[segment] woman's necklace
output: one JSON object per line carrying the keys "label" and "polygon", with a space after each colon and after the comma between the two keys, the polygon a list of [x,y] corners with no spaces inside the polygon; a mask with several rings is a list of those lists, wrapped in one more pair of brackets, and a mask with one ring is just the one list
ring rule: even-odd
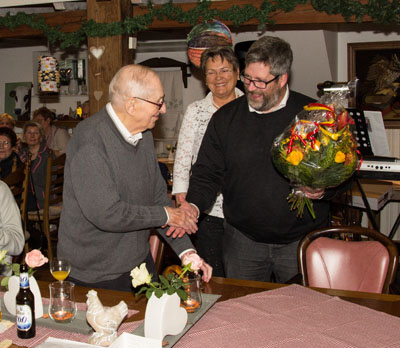
{"label": "woman's necklace", "polygon": [[214,99],[212,100],[212,104],[217,110],[222,106],[231,101],[236,99],[238,97],[235,92],[235,95],[233,99],[228,101],[229,102],[226,102],[221,105],[220,106],[215,103]]}

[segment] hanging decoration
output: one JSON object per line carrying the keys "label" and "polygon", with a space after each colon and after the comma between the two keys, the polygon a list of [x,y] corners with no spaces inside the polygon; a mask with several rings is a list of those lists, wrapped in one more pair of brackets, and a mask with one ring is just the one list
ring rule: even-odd
{"label": "hanging decoration", "polygon": [[195,26],[188,35],[187,39],[188,47],[188,56],[190,60],[196,67],[200,67],[200,63],[202,52],[208,48],[219,46],[226,46],[233,47],[232,35],[228,27],[223,23],[214,19],[212,22],[201,23]]}
{"label": "hanging decoration", "polygon": [[293,12],[296,6],[310,3],[313,9],[319,12],[324,12],[330,15],[342,15],[346,22],[355,21],[360,24],[366,18],[375,23],[387,25],[400,25],[400,0],[347,0],[343,1],[321,0],[264,0],[258,8],[250,3],[242,6],[234,5],[224,10],[211,8],[212,0],[198,0],[196,6],[186,11],[171,2],[155,7],[150,1],[147,6],[148,14],[127,18],[121,22],[103,23],[98,23],[92,20],[84,22],[78,31],[69,33],[61,31],[60,27],[51,27],[40,14],[32,14],[18,13],[14,15],[9,14],[0,18],[0,27],[12,30],[22,25],[28,26],[33,29],[41,31],[51,44],[59,43],[62,50],[68,47],[77,47],[89,37],[104,37],[122,35],[132,35],[138,32],[146,30],[152,23],[154,19],[162,20],[164,19],[176,21],[180,23],[188,23],[193,26],[200,21],[209,21],[215,18],[225,22],[230,22],[236,27],[252,20],[257,20],[262,28],[267,24],[274,24],[273,15],[280,12]]}
{"label": "hanging decoration", "polygon": [[59,64],[57,58],[50,56],[39,56],[38,77],[38,83],[40,90],[40,92],[45,93],[58,93],[60,88],[60,73]]}

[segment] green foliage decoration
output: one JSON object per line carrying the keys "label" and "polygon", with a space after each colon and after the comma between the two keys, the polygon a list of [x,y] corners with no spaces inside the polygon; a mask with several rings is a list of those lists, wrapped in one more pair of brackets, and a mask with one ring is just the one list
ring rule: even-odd
{"label": "green foliage decoration", "polygon": [[274,24],[273,15],[276,11],[290,12],[294,11],[296,6],[309,3],[317,12],[324,12],[330,15],[342,15],[347,23],[354,17],[357,23],[362,23],[364,16],[369,16],[374,23],[392,25],[400,25],[400,0],[370,0],[366,1],[356,0],[343,0],[339,1],[325,0],[264,0],[258,8],[251,4],[246,4],[242,6],[234,5],[225,10],[219,10],[211,7],[211,0],[198,0],[196,6],[186,12],[178,5],[171,2],[156,7],[150,1],[147,6],[148,14],[127,18],[121,22],[103,23],[98,23],[92,20],[84,22],[78,31],[70,33],[63,32],[60,27],[52,27],[48,25],[40,14],[27,14],[20,12],[14,15],[8,14],[0,18],[0,26],[12,30],[22,25],[25,25],[42,32],[51,44],[59,43],[60,48],[77,47],[89,37],[104,37],[120,35],[132,35],[138,32],[146,30],[152,23],[154,19],[163,20],[174,20],[180,23],[187,23],[193,26],[200,21],[208,21],[215,18],[224,21],[230,21],[236,27],[254,19],[258,21],[260,28],[268,24]]}

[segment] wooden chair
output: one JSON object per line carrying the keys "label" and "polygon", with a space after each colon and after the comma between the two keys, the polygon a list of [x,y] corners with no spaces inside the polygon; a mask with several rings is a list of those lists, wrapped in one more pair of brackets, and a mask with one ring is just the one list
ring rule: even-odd
{"label": "wooden chair", "polygon": [[[29,156],[27,161],[23,164],[18,167],[14,166],[11,173],[3,180],[9,186],[12,193],[19,207],[21,214],[22,224],[25,234],[27,230],[27,202],[29,186],[30,160]],[[29,252],[28,244],[26,241],[25,246],[25,252]]]}
{"label": "wooden chair", "polygon": [[[298,256],[299,270],[302,276],[302,282],[305,286],[380,293],[389,293],[390,285],[394,282],[398,263],[398,251],[396,245],[388,238],[377,231],[357,226],[332,226],[314,231],[306,235],[300,242],[298,248]],[[349,235],[362,237],[361,241],[349,240],[351,241],[328,238],[334,235]]]}
{"label": "wooden chair", "polygon": [[47,163],[46,181],[44,203],[43,209],[38,212],[36,211],[32,211],[27,214],[30,221],[38,222],[42,224],[42,230],[46,237],[48,248],[48,258],[53,258],[53,253],[51,235],[50,225],[54,225],[58,228],[62,207],[62,201],[64,178],[64,170],[66,155],[64,154],[54,159],[51,151]]}
{"label": "wooden chair", "polygon": [[150,235],[149,239],[150,247],[150,251],[154,261],[158,275],[162,270],[164,254],[164,243],[161,239],[158,234],[155,230],[153,230]]}

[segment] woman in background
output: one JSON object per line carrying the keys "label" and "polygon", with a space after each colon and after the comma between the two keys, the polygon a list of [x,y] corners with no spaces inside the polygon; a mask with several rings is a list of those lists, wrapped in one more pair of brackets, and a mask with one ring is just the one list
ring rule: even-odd
{"label": "woman in background", "polygon": [[46,179],[47,162],[50,152],[48,147],[45,141],[45,137],[43,129],[39,123],[32,121],[27,121],[23,128],[23,140],[26,145],[21,154],[21,158],[24,162],[28,156],[31,156],[31,173],[27,206],[27,211],[32,211],[39,210],[43,208]]}
{"label": "woman in background", "polygon": [[15,126],[16,126],[16,122],[14,118],[10,115],[7,113],[2,113],[0,116],[0,127],[7,127],[13,130],[14,130]]}
{"label": "woman in background", "polygon": [[[231,48],[227,47],[215,47],[204,51],[201,58],[201,68],[204,75],[206,85],[210,91],[204,99],[194,102],[188,106],[183,119],[179,134],[173,172],[173,189],[172,193],[175,197],[178,205],[185,201],[188,188],[191,166],[195,163],[202,140],[211,116],[222,106],[244,94],[235,87],[239,77],[239,63]],[[213,269],[213,275],[224,277],[222,258],[222,243],[224,230],[223,225],[222,194],[219,194],[215,203],[208,212],[199,217],[198,231],[194,236],[194,242],[198,252]]]}
{"label": "woman in background", "polygon": [[22,163],[17,153],[14,151],[17,145],[17,137],[15,133],[12,129],[2,126],[4,127],[0,127],[0,179],[4,179],[14,170],[22,164]]}
{"label": "woman in background", "polygon": [[52,112],[46,107],[42,107],[34,112],[33,116],[33,120],[41,124],[44,132],[44,136],[47,144],[50,149],[54,151],[56,157],[66,152],[67,145],[70,138],[67,130],[54,126],[52,123],[54,117]]}

